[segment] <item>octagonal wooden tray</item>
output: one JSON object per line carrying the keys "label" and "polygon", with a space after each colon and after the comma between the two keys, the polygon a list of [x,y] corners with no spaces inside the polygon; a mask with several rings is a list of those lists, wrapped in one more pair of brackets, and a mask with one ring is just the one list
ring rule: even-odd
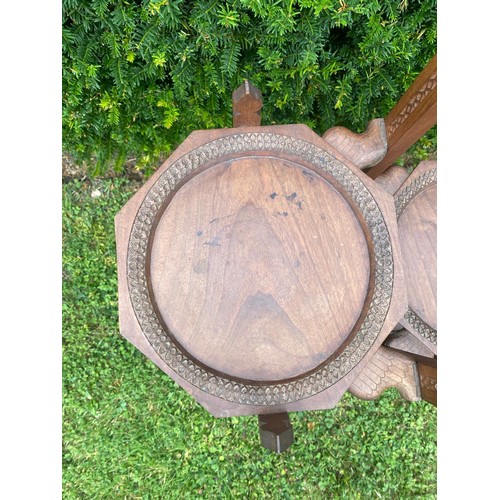
{"label": "octagonal wooden tray", "polygon": [[266,413],[333,406],[398,321],[407,306],[402,277],[394,209],[391,197],[308,128],[299,125],[216,131],[193,134],[117,216],[117,237],[119,252],[121,332],[213,413],[223,415]]}

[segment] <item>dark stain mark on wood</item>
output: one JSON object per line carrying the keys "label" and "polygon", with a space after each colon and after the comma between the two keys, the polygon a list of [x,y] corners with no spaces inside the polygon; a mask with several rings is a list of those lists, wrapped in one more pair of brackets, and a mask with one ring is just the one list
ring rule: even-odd
{"label": "dark stain mark on wood", "polygon": [[320,217],[322,220],[326,220],[326,218],[325,214],[322,213],[320,216]]}
{"label": "dark stain mark on wood", "polygon": [[293,264],[295,268],[301,267],[299,266],[301,265],[299,260],[297,260],[299,259],[295,260]]}
{"label": "dark stain mark on wood", "polygon": [[[295,201],[298,196],[296,192],[293,192],[293,193],[289,195],[283,194],[283,195],[288,202],[293,202],[299,209],[303,209],[302,203],[304,202],[299,200]],[[268,196],[273,200],[278,196],[280,196],[278,193],[274,192]],[[308,178],[312,183],[313,180],[312,175],[310,178],[310,173],[304,170],[303,172]],[[289,214],[286,212],[275,212],[275,215],[282,215],[286,216]]]}
{"label": "dark stain mark on wood", "polygon": [[221,246],[220,241],[220,237],[216,236],[218,237],[213,238],[210,240],[204,243],[205,245],[216,246]]}
{"label": "dark stain mark on wood", "polygon": [[304,169],[302,172],[304,176],[306,176],[309,181],[309,182],[313,182],[314,180],[313,174],[309,171]]}
{"label": "dark stain mark on wood", "polygon": [[215,218],[210,221],[209,224],[212,224],[221,220],[229,218],[234,216],[234,214],[229,214],[224,216]]}
{"label": "dark stain mark on wood", "polygon": [[198,237],[202,235],[203,233],[203,231],[202,230],[198,230],[196,233],[196,234]]}

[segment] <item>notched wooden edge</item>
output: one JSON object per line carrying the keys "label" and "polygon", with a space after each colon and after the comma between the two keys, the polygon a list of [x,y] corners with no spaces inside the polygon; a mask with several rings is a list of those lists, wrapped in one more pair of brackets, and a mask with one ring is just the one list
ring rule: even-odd
{"label": "notched wooden edge", "polygon": [[426,357],[431,358],[435,357],[435,353],[430,349],[419,339],[415,335],[404,328],[402,326],[400,330],[394,331],[388,336],[384,343],[385,346],[407,352],[410,354],[415,354]]}
{"label": "notched wooden edge", "polygon": [[260,126],[261,122],[261,110],[263,106],[262,95],[261,91],[247,80],[246,80],[232,93],[233,115],[233,127],[254,126]]}

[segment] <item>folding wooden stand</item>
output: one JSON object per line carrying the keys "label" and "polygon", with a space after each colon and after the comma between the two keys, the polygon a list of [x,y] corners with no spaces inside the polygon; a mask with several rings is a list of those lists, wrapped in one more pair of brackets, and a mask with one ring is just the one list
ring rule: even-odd
{"label": "folding wooden stand", "polygon": [[[294,436],[287,412],[333,408],[347,390],[364,399],[378,396],[385,387],[396,386],[407,400],[418,400],[424,395],[420,367],[436,355],[435,280],[431,261],[435,256],[435,226],[428,222],[435,214],[434,164],[423,165],[392,193],[389,181],[377,183],[361,169],[377,166],[387,151],[384,119],[373,121],[365,134],[357,135],[343,129],[332,129],[322,138],[304,125],[260,127],[261,94],[247,81],[233,93],[234,128],[193,132],[116,216],[121,333],[215,416],[258,415],[262,445],[280,453],[292,444]],[[427,257],[416,262],[411,251],[418,244]],[[400,342],[406,334],[416,341]]]}

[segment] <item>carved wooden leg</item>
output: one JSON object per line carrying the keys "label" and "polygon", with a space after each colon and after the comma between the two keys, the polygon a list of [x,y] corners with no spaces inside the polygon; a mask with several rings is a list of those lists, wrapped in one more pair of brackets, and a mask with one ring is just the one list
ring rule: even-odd
{"label": "carved wooden leg", "polygon": [[261,443],[265,448],[281,453],[291,446],[294,442],[293,428],[290,422],[288,413],[275,414],[259,415],[259,427]]}
{"label": "carved wooden leg", "polygon": [[422,358],[418,358],[417,364],[420,380],[421,391],[422,399],[436,406],[437,406],[437,358],[430,359]]}

